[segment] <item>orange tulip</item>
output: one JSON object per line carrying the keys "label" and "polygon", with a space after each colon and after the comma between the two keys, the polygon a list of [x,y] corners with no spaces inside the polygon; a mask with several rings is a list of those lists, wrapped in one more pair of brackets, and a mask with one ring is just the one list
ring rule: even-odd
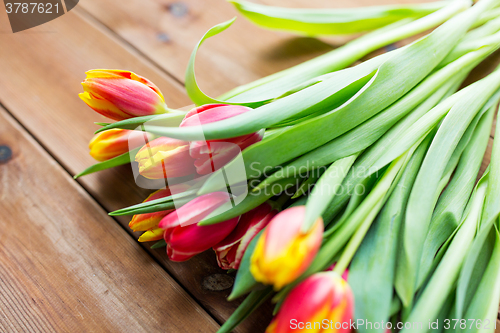
{"label": "orange tulip", "polygon": [[148,143],[140,149],[135,158],[139,165],[139,173],[143,176],[150,179],[157,179],[179,177],[187,176],[196,173],[194,165],[194,161],[189,154],[189,143],[184,141],[165,137],[160,137]]}
{"label": "orange tulip", "polygon": [[323,223],[320,217],[313,226],[307,233],[303,233],[301,229],[305,214],[305,206],[297,206],[284,210],[273,218],[259,239],[251,259],[250,271],[256,280],[265,284],[273,284],[276,291],[296,279],[309,267],[320,247],[322,242]]}
{"label": "orange tulip", "polygon": [[89,143],[90,155],[98,161],[105,161],[129,152],[129,150],[139,147],[144,144],[145,140],[147,143],[155,137],[151,134],[146,132],[134,131],[122,129],[110,129],[96,134]]}
{"label": "orange tulip", "polygon": [[311,276],[299,284],[292,290],[283,303],[278,313],[266,330],[266,333],[281,333],[304,332],[316,333],[329,332],[347,333],[351,331],[351,323],[354,311],[354,298],[348,283],[337,274],[332,272],[321,272]]}
{"label": "orange tulip", "polygon": [[[174,210],[166,210],[168,211],[163,211],[151,213],[141,214],[134,215],[132,219],[129,224],[129,227],[134,231],[144,231],[153,230],[157,228],[160,221],[164,217]],[[168,188],[166,189],[162,189],[155,192],[148,196],[144,202],[148,202],[154,200],[171,196],[171,192]]]}
{"label": "orange tulip", "polygon": [[87,105],[97,112],[113,120],[122,120],[135,117],[165,113],[166,107],[163,96],[157,86],[147,79],[129,71],[115,70],[91,70],[85,73],[88,75],[82,83],[84,91],[78,95]]}

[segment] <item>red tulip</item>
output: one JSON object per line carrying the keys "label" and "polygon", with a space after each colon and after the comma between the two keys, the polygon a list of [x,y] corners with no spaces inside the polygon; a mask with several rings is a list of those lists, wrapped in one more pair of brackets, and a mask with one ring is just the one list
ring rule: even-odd
{"label": "red tulip", "polygon": [[293,281],[297,278],[309,267],[320,247],[322,242],[323,224],[322,219],[318,218],[314,225],[307,233],[303,233],[301,229],[305,215],[305,206],[296,206],[285,210],[281,212],[273,218],[259,239],[251,259],[250,271],[256,280],[265,284],[272,284],[277,291],[285,285]]}
{"label": "red tulip", "polygon": [[238,269],[245,251],[252,240],[271,220],[277,213],[270,204],[265,203],[242,215],[236,228],[221,242],[213,247],[216,253],[219,266],[224,269]]}
{"label": "red tulip", "polygon": [[139,173],[143,176],[150,179],[157,179],[179,177],[187,176],[195,173],[194,161],[189,154],[189,143],[184,141],[165,137],[160,137],[148,143],[140,149],[135,158],[139,165]]}
{"label": "red tulip", "polygon": [[[227,164],[242,151],[251,145],[262,140],[262,134],[258,132],[234,138],[221,140],[195,141],[190,143],[190,154],[192,158],[196,159],[195,164],[196,169],[199,174],[203,175],[211,173]],[[194,109],[187,113],[180,126],[197,126],[226,119],[253,110],[250,108],[242,106],[219,104],[209,104]]]}
{"label": "red tulip", "polygon": [[95,159],[99,161],[105,161],[126,153],[130,150],[141,146],[146,141],[153,140],[154,136],[152,134],[145,132],[120,129],[110,129],[96,134],[89,143],[90,155]]}
{"label": "red tulip", "polygon": [[199,226],[196,224],[216,209],[230,200],[229,195],[223,192],[213,192],[194,199],[178,209],[164,217],[160,222],[159,227],[165,230],[164,237],[167,244],[167,253],[170,259],[174,261],[184,261],[189,259],[195,255],[207,250],[220,242],[232,232],[238,223],[239,217],[234,218],[224,222],[207,226]]}
{"label": "red tulip", "polygon": [[87,77],[82,84],[85,91],[78,96],[89,106],[97,112],[113,120],[122,120],[134,117],[165,113],[166,107],[163,96],[157,86],[147,79],[129,71],[115,70],[91,70],[86,73]]}
{"label": "red tulip", "polygon": [[352,292],[346,281],[341,278],[338,274],[331,272],[323,272],[312,275],[295,287],[286,298],[277,315],[268,327],[265,333],[316,332],[314,333],[327,332],[333,332],[346,333],[350,332],[350,324],[353,317],[354,309],[354,300]]}

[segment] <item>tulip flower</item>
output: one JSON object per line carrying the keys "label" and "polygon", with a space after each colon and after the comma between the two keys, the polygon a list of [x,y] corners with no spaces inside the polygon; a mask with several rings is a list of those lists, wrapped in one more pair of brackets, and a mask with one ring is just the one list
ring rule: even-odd
{"label": "tulip flower", "polygon": [[301,229],[305,214],[305,206],[297,206],[284,210],[273,218],[259,239],[251,259],[250,271],[256,280],[265,284],[273,284],[275,290],[279,290],[285,285],[293,281],[298,277],[309,267],[320,247],[322,241],[323,225],[322,219],[318,218],[311,229],[307,233],[303,233]]}
{"label": "tulip flower", "polygon": [[90,155],[98,161],[105,161],[126,153],[130,150],[138,147],[144,144],[145,140],[147,143],[155,137],[151,133],[121,129],[110,129],[96,134],[89,143]]}
{"label": "tulip flower", "polygon": [[[235,138],[220,140],[196,141],[190,143],[190,156],[195,159],[195,166],[198,174],[203,175],[211,173],[227,164],[242,151],[251,145],[262,140],[263,136],[261,132],[257,132]],[[181,122],[180,127],[193,126],[197,126],[226,119],[253,110],[244,106],[217,104],[209,104],[194,109],[187,113],[183,121]]]}
{"label": "tulip flower", "polygon": [[163,229],[159,228],[153,228],[153,229],[145,231],[139,238],[138,241],[140,242],[144,242],[157,241],[163,239],[164,231]]}
{"label": "tulip flower", "polygon": [[[159,223],[162,219],[164,217],[174,210],[166,210],[168,211],[163,211],[151,213],[141,214],[134,215],[132,219],[129,224],[129,227],[134,231],[146,231],[158,228]],[[171,190],[168,188],[157,191],[148,196],[143,202],[148,202],[154,200],[171,196]]]}
{"label": "tulip flower", "polygon": [[283,303],[278,313],[266,330],[266,333],[317,332],[332,332],[347,333],[351,331],[350,321],[352,320],[354,311],[354,298],[351,290],[347,282],[334,272],[321,272],[311,276],[299,284],[292,290]]}
{"label": "tulip flower", "polygon": [[271,220],[277,213],[269,203],[265,203],[242,215],[236,228],[221,242],[213,248],[216,253],[218,264],[223,269],[238,269],[245,251],[252,240]]}
{"label": "tulip flower", "polygon": [[139,166],[139,173],[143,176],[149,179],[156,179],[182,177],[197,173],[194,165],[194,161],[189,154],[189,143],[184,141],[165,137],[160,137],[148,143],[140,149],[136,155],[135,159]]}
{"label": "tulip flower", "polygon": [[88,75],[82,83],[84,90],[79,96],[87,105],[97,112],[113,120],[122,120],[134,117],[165,113],[166,107],[163,96],[158,87],[147,79],[129,71],[115,70],[91,70],[85,73]]}
{"label": "tulip flower", "polygon": [[239,217],[234,218],[220,223],[207,226],[199,226],[196,224],[216,209],[230,200],[229,194],[222,192],[214,192],[199,197],[192,200],[183,206],[164,217],[160,222],[159,227],[165,230],[164,237],[167,244],[167,253],[170,260],[177,261],[184,261],[189,259],[195,255],[205,251],[216,245],[228,236],[235,228],[238,223]]}

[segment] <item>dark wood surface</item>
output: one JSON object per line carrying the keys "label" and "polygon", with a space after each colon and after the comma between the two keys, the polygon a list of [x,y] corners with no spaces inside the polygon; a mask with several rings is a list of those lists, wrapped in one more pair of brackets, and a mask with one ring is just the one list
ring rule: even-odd
{"label": "dark wood surface", "polygon": [[[128,228],[129,217],[112,219],[105,213],[143,201],[149,192],[136,187],[129,167],[119,167],[73,181],[71,177],[95,162],[88,154],[88,142],[97,126],[93,122],[107,120],[88,108],[78,97],[86,70],[96,68],[115,68],[131,70],[150,79],[160,87],[169,106],[175,108],[191,104],[183,89],[184,72],[191,50],[208,28],[238,15],[231,5],[222,0],[82,0],[73,11],[49,23],[14,35],[10,30],[5,12],[0,11],[0,102],[6,110],[0,110],[0,143],[14,147],[14,159],[0,166],[0,207],[5,213],[0,218],[4,231],[0,237],[0,282],[0,331],[50,331],[72,331],[79,326],[87,331],[122,331],[213,332],[234,310],[239,302],[226,302],[233,277],[218,269],[213,252],[208,251],[184,263],[171,263],[162,249],[152,251],[149,244],[138,244]],[[279,32],[264,31],[239,17],[232,28],[204,43],[197,59],[197,76],[203,89],[214,95],[321,54],[340,44],[344,39],[324,39],[298,38]],[[298,7],[338,7],[395,3],[390,0],[325,1],[321,0],[266,0],[261,3]],[[270,320],[271,305],[269,303],[249,318],[236,332],[263,332]],[[486,75],[500,60],[495,54],[474,72],[469,82]]]}

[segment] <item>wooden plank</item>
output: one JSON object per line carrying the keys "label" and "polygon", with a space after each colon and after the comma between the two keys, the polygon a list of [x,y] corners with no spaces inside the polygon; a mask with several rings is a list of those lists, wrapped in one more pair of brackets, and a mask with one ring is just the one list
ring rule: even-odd
{"label": "wooden plank", "polygon": [[0,223],[4,231],[0,237],[0,332],[47,332],[51,331],[80,332],[115,332],[119,331],[148,332],[155,331],[214,332],[218,326],[212,318],[146,253],[126,233],[29,135],[0,107],[0,145],[10,147],[13,153],[11,159],[0,165]]}
{"label": "wooden plank", "polygon": [[[181,107],[190,103],[181,86],[167,76],[160,73],[132,49],[126,47],[92,22],[73,11],[49,23],[25,32],[10,34],[5,13],[0,10],[0,33],[0,58],[0,67],[2,71],[0,78],[0,100],[42,145],[73,175],[95,162],[88,154],[88,142],[97,127],[93,122],[108,120],[89,109],[76,95],[82,91],[80,83],[85,76],[84,71],[93,68],[120,68],[134,71],[149,78],[159,86],[171,107]],[[184,263],[173,263],[168,261],[164,249],[150,250],[147,243],[145,247],[220,323],[226,320],[239,303],[226,301],[233,278],[217,267],[214,254],[210,251]],[[79,179],[79,181],[106,210],[110,211],[141,202],[149,192],[136,187],[129,167],[125,166]],[[263,331],[269,322],[271,310],[269,305],[258,312],[236,331],[247,332]],[[117,219],[127,230],[130,217]],[[221,282],[214,284],[208,282],[216,280]]]}
{"label": "wooden plank", "polygon": [[[330,50],[344,42],[347,38],[329,38],[322,41],[311,38],[297,37],[283,32],[267,31],[255,26],[240,16],[230,3],[220,0],[182,0],[178,1],[152,0],[85,0],[79,5],[132,45],[139,49],[161,67],[181,81],[184,81],[184,72],[193,48],[206,31],[212,26],[238,16],[236,22],[226,31],[204,43],[197,58],[197,78],[202,89],[211,95],[216,96],[232,88],[294,65]],[[352,0],[348,1],[300,0],[251,0],[255,2],[271,5],[290,7],[312,7],[321,8],[361,6],[402,3],[428,2],[432,0]]]}

